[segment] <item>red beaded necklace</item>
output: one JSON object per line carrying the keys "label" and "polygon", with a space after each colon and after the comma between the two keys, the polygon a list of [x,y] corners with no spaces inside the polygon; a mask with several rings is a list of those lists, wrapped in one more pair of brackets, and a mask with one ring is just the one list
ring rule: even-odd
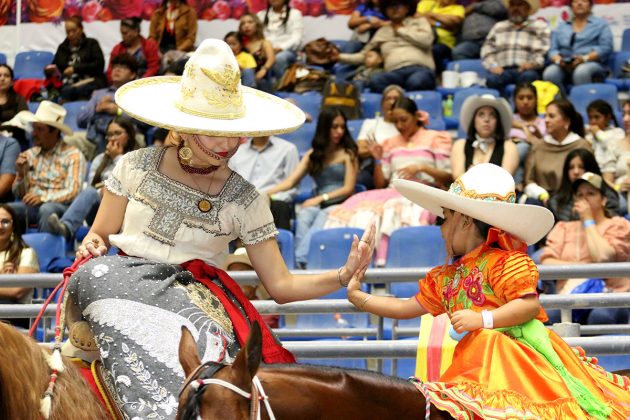
{"label": "red beaded necklace", "polygon": [[211,165],[207,167],[196,167],[186,164],[182,159],[179,152],[183,147],[183,141],[178,147],[178,153],[176,153],[178,161],[180,166],[185,172],[193,174],[199,174],[206,175],[211,173],[217,170],[220,166]]}

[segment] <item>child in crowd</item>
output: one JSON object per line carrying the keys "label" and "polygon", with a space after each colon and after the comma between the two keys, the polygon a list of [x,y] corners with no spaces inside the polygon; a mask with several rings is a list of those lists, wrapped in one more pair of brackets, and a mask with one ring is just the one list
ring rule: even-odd
{"label": "child in crowd", "polygon": [[447,312],[453,328],[452,335],[458,341],[450,366],[436,382],[417,383],[418,389],[432,404],[456,418],[603,418],[626,419],[630,414],[630,380],[607,372],[569,347],[559,336],[544,327],[547,316],[538,299],[536,288],[539,275],[536,266],[525,252],[528,244],[536,243],[550,230],[554,221],[551,212],[540,206],[515,204],[515,182],[508,172],[495,164],[482,163],[472,167],[454,182],[447,191],[416,182],[400,179],[394,181],[394,186],[403,196],[437,215],[450,261],[433,269],[420,281],[418,294],[410,299],[370,295],[360,290],[360,281],[366,268],[354,274],[348,286],[348,298],[357,308],[380,316],[405,319],[430,313],[435,316]]}
{"label": "child in crowd", "polygon": [[616,146],[618,142],[624,139],[626,134],[619,126],[611,105],[604,101],[599,99],[590,103],[587,108],[589,123],[585,128],[585,139],[591,142],[596,159],[603,175],[604,180],[613,186],[615,179],[615,175],[617,163],[617,157],[613,150]]}
{"label": "child in crowd", "polygon": [[244,50],[240,34],[234,30],[225,35],[224,40],[230,47],[235,56],[241,72],[241,81],[244,86],[254,87],[255,83],[255,77],[256,61],[252,54]]}
{"label": "child in crowd", "polygon": [[383,58],[379,48],[373,48],[365,54],[364,63],[363,65],[359,66],[354,74],[352,81],[356,84],[360,91],[365,87],[369,85],[370,78],[374,75],[383,71]]}

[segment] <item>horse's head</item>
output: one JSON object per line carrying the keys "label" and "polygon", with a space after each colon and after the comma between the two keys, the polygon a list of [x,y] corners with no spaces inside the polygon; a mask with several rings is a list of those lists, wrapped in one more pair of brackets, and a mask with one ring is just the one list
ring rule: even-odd
{"label": "horse's head", "polygon": [[[179,406],[176,420],[219,419],[227,418],[234,419],[249,419],[251,407],[259,407],[259,404],[250,404],[250,399],[258,399],[258,393],[252,383],[261,362],[262,344],[261,330],[258,323],[254,321],[246,345],[238,354],[233,364],[222,368],[209,378],[207,365],[201,363],[194,338],[187,328],[182,327],[182,335],[179,346],[179,360],[187,378],[180,393]],[[253,388],[254,396],[251,395]]]}

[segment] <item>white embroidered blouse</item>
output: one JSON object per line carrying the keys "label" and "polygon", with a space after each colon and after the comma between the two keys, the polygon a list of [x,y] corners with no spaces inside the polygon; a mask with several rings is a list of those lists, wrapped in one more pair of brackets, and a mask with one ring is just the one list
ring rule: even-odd
{"label": "white embroidered blouse", "polygon": [[[277,233],[268,203],[252,185],[235,172],[230,175],[219,195],[207,195],[170,178],[158,171],[165,148],[149,147],[125,154],[115,167],[111,177],[106,180],[105,184],[109,191],[120,196],[125,196],[129,201],[125,212],[121,233],[110,235],[110,243],[130,255],[167,263],[178,264],[195,259],[200,259],[213,266],[222,267],[227,256],[229,242],[239,237],[244,244],[255,244],[274,237]],[[199,211],[197,204],[201,199],[209,200],[213,207],[206,213]]]}

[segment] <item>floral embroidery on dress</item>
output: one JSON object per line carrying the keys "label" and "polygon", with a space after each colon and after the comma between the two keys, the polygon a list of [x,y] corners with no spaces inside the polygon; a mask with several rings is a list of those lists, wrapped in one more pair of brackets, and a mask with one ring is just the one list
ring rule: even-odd
{"label": "floral embroidery on dress", "polygon": [[462,264],[457,267],[452,278],[448,276],[443,276],[442,287],[442,303],[447,312],[450,314],[459,309],[469,309],[474,306],[481,307],[486,303],[486,297],[494,295],[493,290],[485,279],[484,270],[489,260],[482,254],[475,264],[474,268],[471,270],[466,266]]}

